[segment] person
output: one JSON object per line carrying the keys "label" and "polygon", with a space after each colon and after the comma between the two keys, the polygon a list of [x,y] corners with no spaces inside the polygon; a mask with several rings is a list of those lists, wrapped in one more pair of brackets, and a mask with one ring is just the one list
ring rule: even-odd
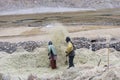
{"label": "person", "polygon": [[92,51],[96,51],[96,44],[97,40],[91,40],[91,49]]}
{"label": "person", "polygon": [[65,53],[66,53],[66,57],[69,57],[69,65],[68,70],[70,67],[74,67],[74,63],[73,62],[75,54],[75,50],[74,52],[75,48],[74,45],[71,40],[70,37],[66,37],[66,41],[68,45],[67,46]]}
{"label": "person", "polygon": [[52,42],[53,41],[49,41],[48,44],[48,54],[50,62],[50,66],[52,69],[56,69],[57,68],[56,63],[57,55],[55,47]]}

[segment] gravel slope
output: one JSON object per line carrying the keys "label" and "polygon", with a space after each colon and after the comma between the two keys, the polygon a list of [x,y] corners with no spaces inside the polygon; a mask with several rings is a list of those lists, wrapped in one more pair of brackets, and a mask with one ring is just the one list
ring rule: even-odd
{"label": "gravel slope", "polygon": [[[99,9],[114,8],[120,8],[120,0],[70,0],[72,1],[66,0],[0,0],[0,12],[4,12],[8,13],[10,11],[11,14],[11,11],[16,12],[16,11],[21,12],[21,11],[25,12],[26,11],[23,11],[27,9],[27,13],[30,12],[28,13],[34,12],[35,14],[37,9],[39,13],[39,11],[42,12],[42,11],[45,12],[43,11],[52,12],[49,10],[53,9],[55,11],[59,11],[56,9],[53,8],[62,8],[60,9],[59,10],[62,11],[63,11],[62,9],[65,8],[64,11],[66,8],[71,8],[73,10],[72,8],[76,8],[85,9]],[[67,9],[69,11],[70,9],[68,9]],[[43,9],[44,7],[44,11]]]}

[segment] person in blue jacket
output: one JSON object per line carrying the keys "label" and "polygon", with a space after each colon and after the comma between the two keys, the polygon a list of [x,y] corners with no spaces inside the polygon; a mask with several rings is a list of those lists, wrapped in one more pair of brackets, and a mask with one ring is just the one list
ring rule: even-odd
{"label": "person in blue jacket", "polygon": [[57,55],[55,47],[52,42],[53,41],[49,41],[48,44],[48,54],[50,62],[50,65],[52,69],[56,69],[57,68],[56,63]]}

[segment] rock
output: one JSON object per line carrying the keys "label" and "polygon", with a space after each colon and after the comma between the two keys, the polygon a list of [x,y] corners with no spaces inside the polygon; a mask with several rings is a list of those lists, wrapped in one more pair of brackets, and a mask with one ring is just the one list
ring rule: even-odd
{"label": "rock", "polygon": [[27,80],[39,80],[37,76],[35,75],[31,74],[29,75]]}
{"label": "rock", "polygon": [[[84,48],[91,49],[92,51],[96,51],[104,48],[108,48],[106,39],[104,38],[100,38],[91,40],[83,37],[76,37],[72,39],[74,44],[77,49]],[[110,43],[109,48],[113,48],[117,50],[118,51],[120,51],[120,40],[118,43],[117,39],[113,38],[112,37]],[[114,44],[113,42],[114,40]],[[116,41],[116,42],[115,43],[115,41]]]}
{"label": "rock", "polygon": [[11,76],[8,74],[4,74],[2,78],[2,80],[11,80]]}
{"label": "rock", "polygon": [[[8,42],[0,42],[0,51],[2,51],[6,52],[10,54],[16,51],[17,49],[21,48],[22,50],[22,48],[27,51],[30,52],[34,51],[36,48],[40,48],[41,46],[45,46],[43,44],[47,43],[44,41],[37,42],[33,41],[27,41],[25,42],[12,43]],[[72,38],[72,40],[76,48],[76,49],[85,48],[93,50],[91,51],[96,51],[104,48],[108,48],[107,44],[106,39],[102,38],[100,38],[92,40],[88,39],[84,37],[76,37]],[[120,40],[119,42],[117,41],[115,42],[115,40],[117,40],[118,39],[112,38],[111,37],[111,41],[114,41],[114,42],[114,43],[110,42],[109,48],[113,48],[118,51],[120,51]]]}
{"label": "rock", "polygon": [[12,43],[8,42],[0,42],[0,51],[2,51],[6,52],[10,54],[14,52],[18,49],[21,48],[22,50],[22,48],[27,51],[30,52],[31,52],[38,47],[38,48],[42,46],[44,44],[41,40],[41,42],[29,41],[27,41],[25,42]]}

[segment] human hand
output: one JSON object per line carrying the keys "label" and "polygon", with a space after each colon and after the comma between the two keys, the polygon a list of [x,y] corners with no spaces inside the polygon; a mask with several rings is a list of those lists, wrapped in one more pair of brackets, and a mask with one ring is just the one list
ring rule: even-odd
{"label": "human hand", "polygon": [[67,53],[67,51],[64,52]]}
{"label": "human hand", "polygon": [[48,57],[50,54],[51,53],[48,53]]}

